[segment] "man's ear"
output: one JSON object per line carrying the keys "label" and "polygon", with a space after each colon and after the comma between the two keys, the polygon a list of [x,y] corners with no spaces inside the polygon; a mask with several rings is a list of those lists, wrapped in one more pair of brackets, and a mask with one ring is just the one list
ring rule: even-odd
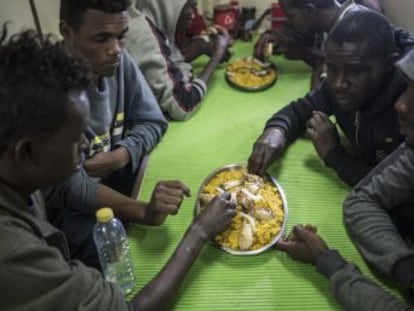
{"label": "man's ear", "polygon": [[68,40],[72,35],[73,31],[72,27],[68,25],[66,21],[62,20],[61,20],[59,24],[59,29],[60,33],[65,40]]}
{"label": "man's ear", "polygon": [[15,159],[16,163],[20,163],[22,165],[27,165],[27,163],[32,162],[34,159],[33,149],[32,145],[32,141],[28,138],[23,138],[16,142],[13,149],[13,155]]}

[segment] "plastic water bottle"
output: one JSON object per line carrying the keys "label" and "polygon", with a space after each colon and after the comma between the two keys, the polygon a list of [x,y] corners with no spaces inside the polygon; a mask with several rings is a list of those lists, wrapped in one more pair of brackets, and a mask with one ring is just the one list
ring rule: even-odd
{"label": "plastic water bottle", "polygon": [[115,283],[119,285],[125,295],[129,294],[133,289],[135,285],[135,280],[133,266],[130,254],[130,250],[125,230],[121,222],[115,217],[111,208],[105,207],[98,210],[96,213],[97,222],[94,228],[93,235],[94,241],[98,251],[99,259],[103,272],[104,276],[107,281]]}

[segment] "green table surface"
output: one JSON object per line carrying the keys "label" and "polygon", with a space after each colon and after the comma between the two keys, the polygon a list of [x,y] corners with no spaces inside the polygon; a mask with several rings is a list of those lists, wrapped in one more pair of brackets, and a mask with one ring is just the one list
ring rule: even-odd
{"label": "green table surface", "polygon": [[[169,217],[165,224],[155,228],[136,225],[131,226],[128,234],[132,250],[136,276],[138,281],[135,293],[155,276],[173,252],[193,217],[197,191],[202,181],[216,168],[233,163],[246,163],[254,142],[263,129],[266,120],[279,109],[293,100],[304,95],[309,90],[310,69],[301,62],[286,60],[276,56],[270,60],[277,64],[279,71],[278,81],[273,87],[265,91],[254,93],[241,92],[230,87],[224,80],[224,66],[216,71],[200,109],[191,119],[185,122],[171,122],[167,133],[151,155],[139,199],[149,200],[155,184],[160,180],[179,179],[191,188],[192,196],[184,201],[178,215]],[[341,310],[334,299],[327,280],[316,272],[313,266],[294,261],[285,254],[273,249],[256,256],[237,256],[228,254],[209,243],[204,248],[182,285],[174,305],[174,310],[208,311],[217,310],[296,310]],[[318,157],[310,141],[306,139],[300,139],[290,147],[282,160],[271,167],[268,172],[278,180],[287,197],[288,205],[288,231],[295,223],[312,223],[317,225],[319,232],[330,246],[340,250],[343,256],[357,264],[365,275],[375,279],[348,237],[342,222],[342,202],[348,190],[347,186],[339,180],[334,172],[326,167]],[[236,42],[234,58],[250,55],[253,43]],[[205,58],[195,63],[195,71],[199,70]]]}

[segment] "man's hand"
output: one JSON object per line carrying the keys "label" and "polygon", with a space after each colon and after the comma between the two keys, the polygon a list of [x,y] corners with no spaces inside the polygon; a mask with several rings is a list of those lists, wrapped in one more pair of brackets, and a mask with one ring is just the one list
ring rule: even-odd
{"label": "man's hand", "polygon": [[270,43],[273,47],[277,47],[279,43],[279,40],[277,36],[277,32],[275,31],[271,31],[273,32],[266,32],[261,35],[259,39],[255,44],[254,51],[254,57],[262,61],[266,61],[266,57],[270,56],[269,53],[273,54],[273,49],[272,47],[272,51],[267,51],[269,45]]}
{"label": "man's hand", "polygon": [[89,176],[103,178],[108,176],[113,172],[126,166],[130,161],[130,157],[127,149],[123,147],[118,148],[108,152],[101,152],[96,154],[92,157],[88,159],[84,162],[84,167],[87,172]]}
{"label": "man's hand", "polygon": [[230,193],[225,192],[217,196],[210,201],[196,218],[193,222],[192,227],[197,232],[206,239],[211,239],[229,227],[232,219],[236,213],[235,207],[236,207],[235,203],[231,203],[231,197]]}
{"label": "man's hand", "polygon": [[276,248],[290,255],[293,259],[308,263],[315,265],[319,257],[327,251],[330,250],[326,244],[316,233],[316,227],[307,225],[306,226],[296,225],[293,229],[291,234],[285,239],[281,240],[276,244]]}
{"label": "man's hand", "polygon": [[312,118],[308,119],[306,134],[312,141],[315,149],[320,158],[324,160],[329,151],[330,151],[340,144],[338,133],[334,124],[330,121],[328,116],[324,113],[319,111],[314,111]]}
{"label": "man's hand", "polygon": [[162,216],[166,217],[168,214],[172,215],[176,215],[185,197],[191,197],[190,189],[180,181],[159,181],[156,185],[153,191],[151,199],[149,203],[146,207],[146,214],[154,217],[158,216]]}
{"label": "man's hand", "polygon": [[276,159],[281,154],[284,149],[286,144],[286,140],[285,135],[282,129],[276,128],[269,128],[258,138],[253,147],[253,150],[248,160],[248,169],[249,173],[255,174],[260,176],[264,175],[266,170]]}
{"label": "man's hand", "polygon": [[226,61],[231,57],[231,53],[228,51],[228,47],[232,44],[232,39],[230,35],[227,30],[227,29],[218,25],[213,26],[217,30],[217,34],[211,36],[213,43],[211,53],[211,57],[215,55],[220,58],[220,62]]}

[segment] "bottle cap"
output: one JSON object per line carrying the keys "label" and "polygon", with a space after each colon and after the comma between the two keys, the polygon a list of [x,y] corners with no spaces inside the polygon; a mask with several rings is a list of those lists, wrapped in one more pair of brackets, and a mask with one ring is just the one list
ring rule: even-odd
{"label": "bottle cap", "polygon": [[112,209],[108,207],[104,207],[97,210],[96,215],[97,221],[103,223],[109,222],[114,216]]}

